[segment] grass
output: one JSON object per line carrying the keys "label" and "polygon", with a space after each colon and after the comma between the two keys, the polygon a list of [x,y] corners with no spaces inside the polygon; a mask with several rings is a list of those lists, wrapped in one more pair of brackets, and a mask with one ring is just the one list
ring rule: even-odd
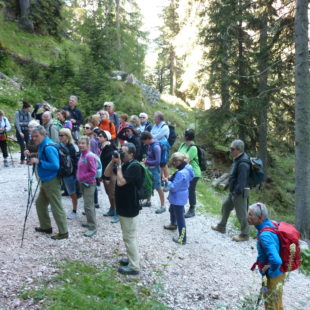
{"label": "grass", "polygon": [[136,280],[129,279],[125,285],[116,279],[116,271],[111,269],[100,270],[96,267],[80,262],[73,261],[60,266],[61,272],[57,277],[47,282],[42,283],[41,288],[26,291],[20,296],[24,299],[32,298],[37,303],[45,309],[56,310],[64,309],[69,310],[82,310],[86,309],[91,310],[107,309],[112,310],[153,310],[166,310],[170,309],[161,303],[155,300],[150,291],[144,287],[136,285]]}

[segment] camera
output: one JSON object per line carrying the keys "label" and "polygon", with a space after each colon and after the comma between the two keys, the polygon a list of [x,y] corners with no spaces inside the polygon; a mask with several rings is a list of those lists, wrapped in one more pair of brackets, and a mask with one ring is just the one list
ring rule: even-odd
{"label": "camera", "polygon": [[121,150],[115,150],[113,153],[113,157],[115,158],[119,158],[120,156],[121,161],[124,157],[124,154],[126,154],[122,151],[124,150],[119,149]]}

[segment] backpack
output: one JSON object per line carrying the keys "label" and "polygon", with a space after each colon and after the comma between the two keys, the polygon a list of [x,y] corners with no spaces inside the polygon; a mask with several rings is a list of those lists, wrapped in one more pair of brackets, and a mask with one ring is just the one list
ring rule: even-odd
{"label": "backpack", "polygon": [[201,170],[202,171],[206,171],[206,151],[203,147],[193,144],[188,146],[187,151],[187,153],[192,146],[196,146],[197,150],[198,158],[198,164]]}
{"label": "backpack", "polygon": [[95,178],[101,178],[102,176],[102,164],[100,158],[95,154],[91,152],[90,152],[85,156],[86,162],[88,162],[87,159],[88,156],[93,156],[96,160],[97,163],[96,174]]}
{"label": "backpack", "polygon": [[157,141],[152,144],[152,147],[156,145],[159,145],[161,149],[161,153],[160,164],[164,164],[168,162],[169,160],[169,154],[170,146],[168,142],[169,141],[163,140],[159,140],[161,141]]}
{"label": "backpack", "polygon": [[60,167],[57,175],[60,177],[67,177],[72,175],[74,170],[73,163],[71,158],[70,153],[67,147],[63,144],[61,144],[47,143],[44,147],[43,152],[41,153],[45,152],[45,148],[48,146],[52,146],[56,148],[58,152],[59,158]]}
{"label": "backpack", "polygon": [[248,159],[240,160],[240,162],[238,163],[244,162],[248,163],[250,165],[249,182],[249,186],[250,188],[254,188],[259,185],[264,181],[265,174],[264,173],[263,167],[263,163],[261,159],[257,157],[250,157],[249,161]]}
{"label": "backpack", "polygon": [[[274,227],[264,227],[260,232],[257,239],[262,249],[263,249],[259,239],[260,235],[263,231],[269,231],[273,233],[277,234],[280,242],[280,256],[282,260],[282,264],[280,268],[280,272],[286,272],[295,270],[300,267],[301,261],[300,247],[299,243],[300,235],[297,229],[292,225],[285,222],[278,222],[272,221]],[[291,252],[291,247],[295,247],[295,251]]]}
{"label": "backpack", "polygon": [[169,142],[170,147],[175,143],[177,136],[176,132],[175,131],[175,127],[171,124],[164,123],[161,127],[161,128],[166,125],[168,126],[169,130],[169,136],[167,138],[168,144]]}

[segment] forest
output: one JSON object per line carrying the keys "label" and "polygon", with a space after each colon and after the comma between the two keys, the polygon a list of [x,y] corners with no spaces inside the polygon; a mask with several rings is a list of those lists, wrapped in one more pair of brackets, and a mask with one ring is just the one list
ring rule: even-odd
{"label": "forest", "polygon": [[[265,192],[257,195],[262,196],[283,214],[296,216],[297,224],[303,235],[309,236],[310,221],[303,221],[310,218],[310,207],[308,193],[309,176],[305,167],[309,164],[308,149],[309,74],[308,65],[308,9],[306,1],[250,1],[246,0],[208,1],[175,0],[167,1],[160,15],[162,22],[158,29],[158,36],[154,42],[149,42],[148,33],[142,30],[143,16],[135,0],[60,1],[4,0],[2,4],[0,22],[0,72],[18,82],[19,88],[2,78],[0,101],[7,109],[15,110],[21,97],[33,104],[46,100],[56,106],[61,106],[71,92],[77,94],[82,105],[82,112],[97,110],[103,102],[112,98],[121,111],[136,112],[138,102],[149,112],[154,108],[142,91],[111,78],[117,72],[130,74],[157,91],[170,102],[182,103],[192,116],[199,140],[210,152],[210,156],[216,160],[219,152],[228,160],[227,145],[235,136],[245,141],[248,153],[263,159],[266,177]],[[144,60],[150,43],[156,45],[157,61],[152,67],[146,65]],[[172,114],[171,122],[177,125],[180,133],[183,125],[179,118]]]}

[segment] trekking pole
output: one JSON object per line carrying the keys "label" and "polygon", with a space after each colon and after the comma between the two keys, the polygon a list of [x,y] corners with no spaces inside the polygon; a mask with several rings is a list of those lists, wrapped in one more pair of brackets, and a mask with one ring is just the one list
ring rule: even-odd
{"label": "trekking pole", "polygon": [[[10,155],[12,167],[15,167],[14,162],[12,155],[12,154],[9,143],[7,143],[8,150]],[[6,141],[10,142],[9,141],[9,140],[7,136],[7,133],[5,133],[6,139]]]}
{"label": "trekking pole", "polygon": [[255,310],[258,310],[259,308],[259,306],[263,297],[263,295],[266,289],[267,289],[266,284],[267,279],[265,274],[264,274],[262,279],[262,283],[259,294],[255,307]]}
{"label": "trekking pole", "polygon": [[35,191],[31,198],[30,202],[27,204],[25,217],[24,222],[22,234],[21,247],[22,249],[23,245],[24,237],[26,226],[26,224],[28,217],[29,214],[34,200],[40,183],[40,180],[39,180],[36,187]]}

